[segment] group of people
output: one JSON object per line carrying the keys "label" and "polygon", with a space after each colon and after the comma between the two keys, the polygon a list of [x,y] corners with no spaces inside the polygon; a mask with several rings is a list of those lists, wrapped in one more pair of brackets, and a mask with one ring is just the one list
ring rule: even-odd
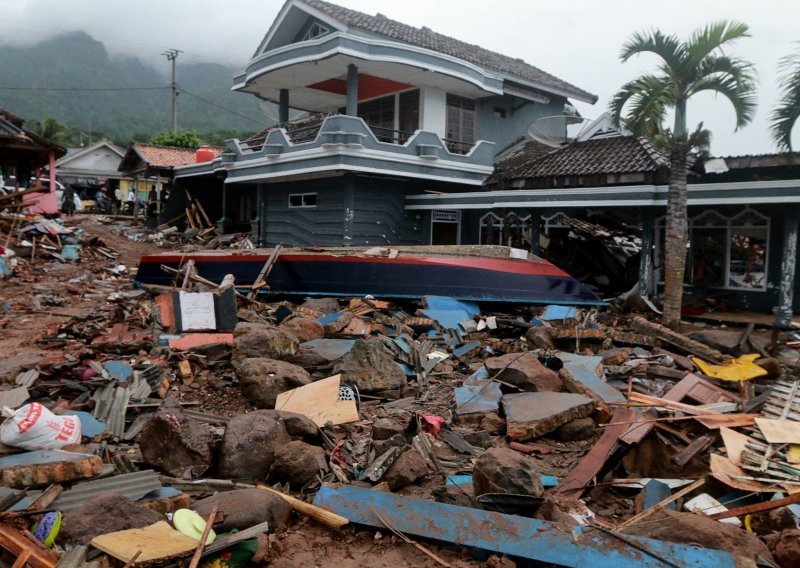
{"label": "group of people", "polygon": [[[121,213],[133,216],[138,202],[139,214],[149,217],[154,216],[163,209],[168,195],[167,191],[158,192],[154,184],[151,189],[146,203],[142,200],[137,198],[136,192],[132,187],[128,192],[123,203],[123,192],[118,188],[114,189],[113,198],[109,195],[108,186],[102,185],[93,196],[96,210],[103,213]],[[81,197],[72,185],[67,185],[64,190],[60,206],[62,213],[67,216],[71,216],[77,211],[83,210]]]}

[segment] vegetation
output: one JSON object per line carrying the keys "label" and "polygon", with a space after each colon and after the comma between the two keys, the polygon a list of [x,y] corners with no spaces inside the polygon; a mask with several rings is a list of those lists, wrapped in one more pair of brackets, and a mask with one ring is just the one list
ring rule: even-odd
{"label": "vegetation", "polygon": [[[655,73],[645,74],[623,85],[609,105],[616,125],[622,124],[634,134],[647,136],[659,147],[669,153],[671,162],[666,216],[664,318],[665,324],[674,327],[680,322],[688,236],[687,209],[687,165],[689,152],[709,142],[709,134],[702,129],[702,122],[690,136],[687,126],[687,103],[696,94],[708,91],[724,96],[732,104],[736,117],[736,130],[752,121],[755,109],[755,77],[752,63],[727,54],[723,49],[740,39],[750,37],[748,27],[744,23],[722,21],[697,30],[685,42],[657,30],[634,34],[621,50],[620,59],[624,62],[639,54],[652,53],[661,59]],[[669,111],[674,113],[673,129],[665,126]]]}
{"label": "vegetation", "polygon": [[193,130],[190,130],[181,132],[160,134],[151,138],[150,143],[155,145],[166,146],[171,146],[185,148],[196,149],[201,145],[201,141],[198,137],[197,132]]}
{"label": "vegetation", "polygon": [[781,98],[778,104],[773,110],[770,117],[771,121],[771,133],[773,139],[781,151],[792,152],[792,145],[791,141],[792,131],[800,115],[800,49],[795,53],[784,57],[779,64],[780,73],[779,84],[781,88]]}

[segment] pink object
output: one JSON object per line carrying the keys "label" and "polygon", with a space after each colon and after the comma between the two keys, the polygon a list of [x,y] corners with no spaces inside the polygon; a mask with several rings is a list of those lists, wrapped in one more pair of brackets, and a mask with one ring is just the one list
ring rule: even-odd
{"label": "pink object", "polygon": [[96,376],[98,375],[97,371],[90,367],[86,367],[83,371],[81,375],[81,379],[82,381],[86,381],[90,380]]}
{"label": "pink object", "polygon": [[439,431],[441,427],[445,422],[445,419],[437,415],[422,415],[422,425],[423,431],[427,433],[432,435],[436,435]]}

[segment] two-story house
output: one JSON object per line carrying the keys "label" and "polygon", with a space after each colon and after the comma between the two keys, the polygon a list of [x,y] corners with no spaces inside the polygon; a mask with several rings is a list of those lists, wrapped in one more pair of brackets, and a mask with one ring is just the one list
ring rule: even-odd
{"label": "two-story house", "polygon": [[[481,191],[483,183],[492,172],[496,154],[522,136],[535,120],[569,111],[569,99],[594,103],[598,97],[527,63],[423,28],[416,28],[379,15],[373,16],[319,0],[288,0],[243,70],[234,77],[234,89],[278,104],[279,124],[245,141],[230,140],[226,154],[210,162],[176,169],[176,180],[195,191],[219,196],[217,207],[240,223],[257,216],[261,244],[320,245],[458,244],[461,236],[461,210],[412,211],[406,208],[407,195]],[[290,110],[307,112],[302,121],[290,122]]]}

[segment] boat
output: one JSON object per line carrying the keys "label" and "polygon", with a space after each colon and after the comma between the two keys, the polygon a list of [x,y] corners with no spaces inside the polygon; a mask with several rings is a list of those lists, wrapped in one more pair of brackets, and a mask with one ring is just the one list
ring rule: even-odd
{"label": "boat", "polygon": [[[268,276],[268,286],[259,291],[264,292],[310,296],[336,296],[353,297],[369,295],[386,298],[420,298],[427,295],[449,296],[461,300],[539,304],[598,305],[605,303],[590,290],[568,274],[552,264],[523,250],[493,245],[321,248],[281,248]],[[178,269],[192,259],[198,275],[217,284],[228,274],[233,274],[237,287],[252,287],[271,255],[273,249],[243,249],[245,250],[203,251],[185,253],[171,252],[142,256],[135,279],[140,284],[172,285],[175,274],[164,270],[162,266]]]}

